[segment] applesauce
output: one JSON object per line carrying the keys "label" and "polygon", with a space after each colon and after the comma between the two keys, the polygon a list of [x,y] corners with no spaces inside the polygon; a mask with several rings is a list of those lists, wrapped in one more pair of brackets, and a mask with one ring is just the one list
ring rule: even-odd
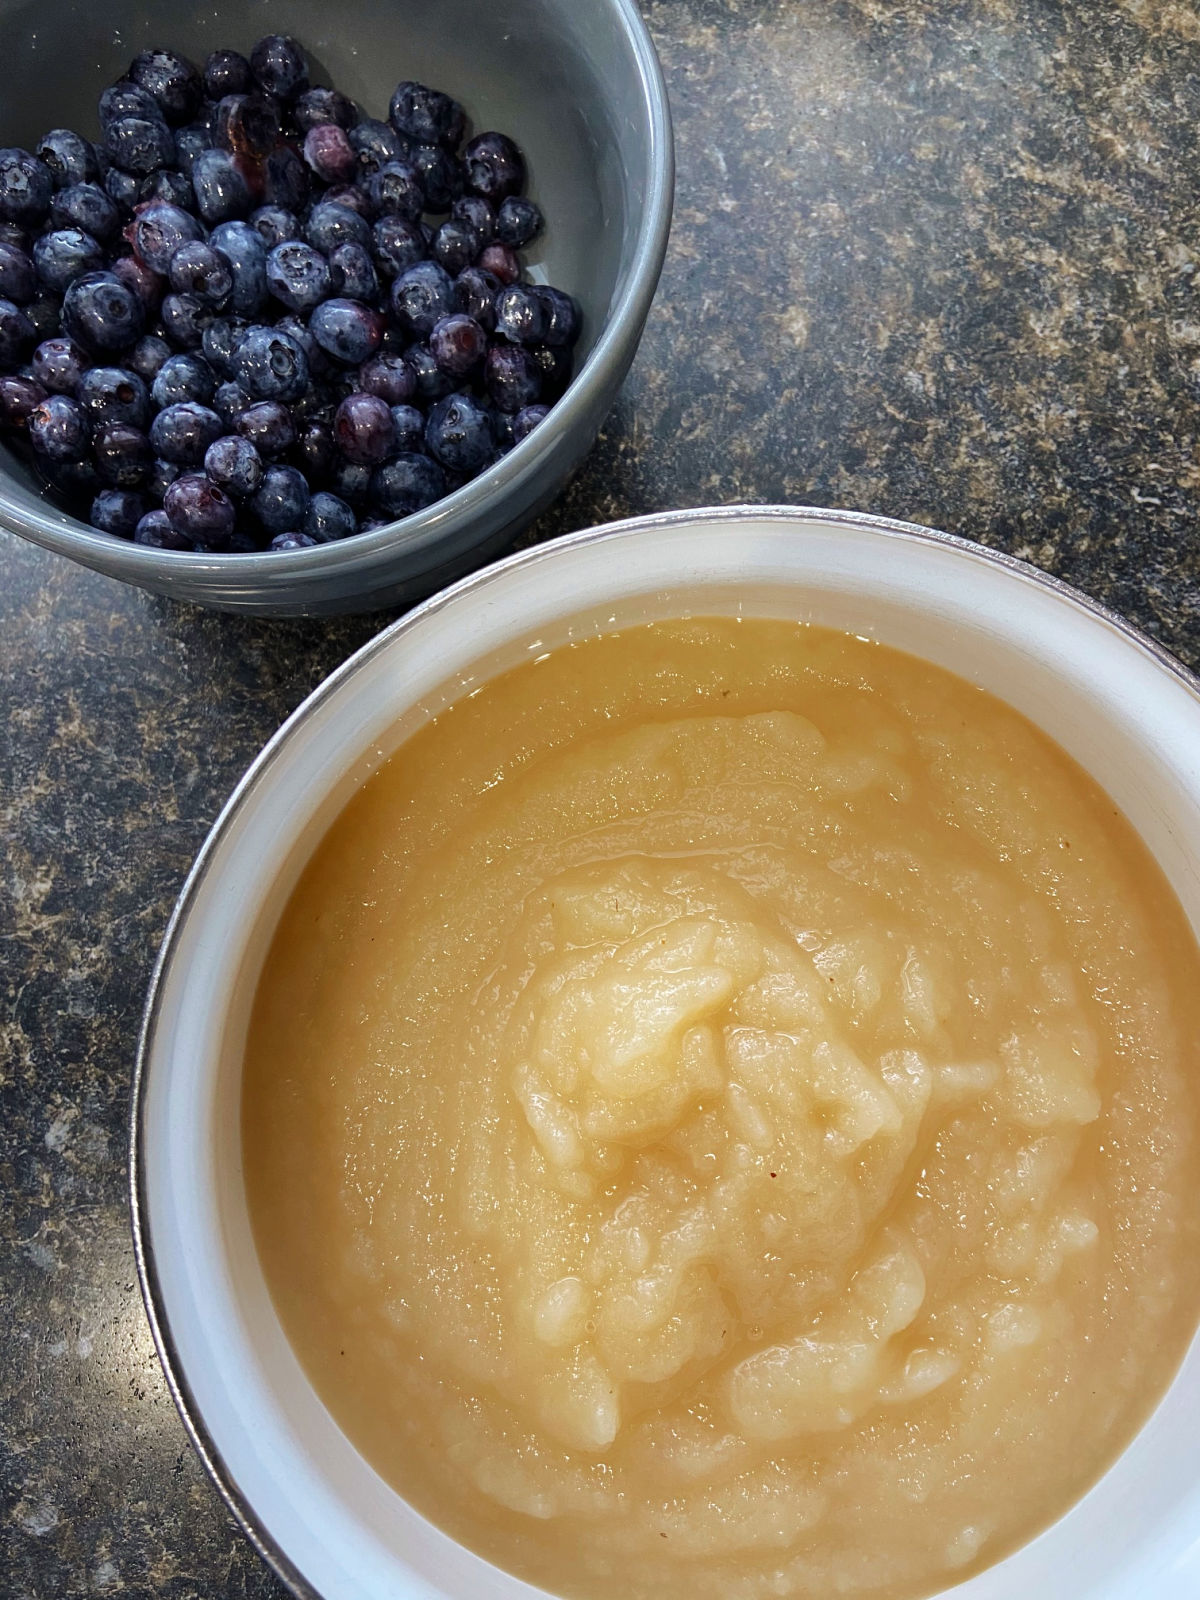
{"label": "applesauce", "polygon": [[996,1560],[1066,1510],[1127,1442],[1172,1378],[1200,1314],[1197,1060],[1200,954],[1179,906],[1146,850],[1107,796],[1048,738],[1002,702],[925,662],[859,639],[782,621],[705,619],[648,625],[562,647],[496,678],[419,730],[350,801],[309,862],[276,931],[258,989],[245,1052],[244,1171],[258,1250],[284,1326],[321,1397],[362,1454],[419,1510],[484,1557],[555,1593],[609,1600],[757,1600],[930,1595]]}

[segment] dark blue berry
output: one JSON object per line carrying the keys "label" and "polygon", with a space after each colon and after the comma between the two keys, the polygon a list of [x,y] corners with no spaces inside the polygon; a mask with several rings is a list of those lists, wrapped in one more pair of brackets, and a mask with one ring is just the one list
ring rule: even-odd
{"label": "dark blue berry", "polygon": [[311,181],[308,169],[292,147],[282,140],[267,156],[263,168],[263,198],[266,203],[298,212],[303,209],[311,189]]}
{"label": "dark blue berry", "polygon": [[146,513],[140,520],[134,534],[134,542],[151,548],[180,551],[189,551],[194,548],[193,541],[173,528],[165,511],[159,508]]}
{"label": "dark blue berry", "polygon": [[166,489],[163,508],[173,529],[196,544],[205,548],[218,550],[226,547],[234,530],[236,512],[233,501],[215,484],[202,474],[182,474]]}
{"label": "dark blue berry", "polygon": [[384,400],[372,394],[357,392],[346,397],[338,407],[333,420],[334,438],[340,453],[348,460],[356,464],[371,466],[382,462],[392,449],[394,435],[390,408]]}
{"label": "dark blue berry", "polygon": [[195,159],[204,151],[213,148],[214,142],[213,134],[209,127],[195,122],[177,131],[175,137],[177,166],[180,171],[190,178]]}
{"label": "dark blue berry", "polygon": [[67,228],[43,234],[34,243],[33,258],[39,280],[49,290],[56,294],[64,294],[70,285],[85,274],[101,271],[105,264],[105,255],[98,241],[79,228]]}
{"label": "dark blue berry", "polygon": [[105,146],[115,166],[130,174],[145,176],[159,168],[171,166],[176,163],[175,141],[165,123],[127,116],[112,123],[105,130]]}
{"label": "dark blue berry", "polygon": [[309,534],[301,531],[294,530],[275,534],[269,542],[268,549],[272,551],[282,551],[295,550],[315,547],[320,541]]}
{"label": "dark blue berry", "polygon": [[325,543],[351,536],[357,531],[357,518],[350,506],[336,495],[323,491],[312,495],[302,526],[302,531],[318,543]]}
{"label": "dark blue berry", "polygon": [[454,285],[448,274],[435,262],[423,261],[407,269],[393,280],[390,293],[391,314],[399,329],[415,338],[426,338],[437,321],[454,311]]}
{"label": "dark blue berry", "polygon": [[261,487],[248,503],[251,510],[262,526],[271,533],[278,533],[299,528],[303,523],[308,508],[310,496],[307,480],[297,469],[284,465],[273,465],[266,469]]}
{"label": "dark blue berry", "polygon": [[521,346],[501,343],[493,346],[486,355],[484,369],[484,386],[491,401],[501,411],[515,413],[541,401],[542,387],[541,374],[530,353]]}
{"label": "dark blue berry", "polygon": [[405,155],[410,147],[408,141],[393,130],[388,124],[374,119],[364,118],[348,130],[348,139],[357,156],[360,174],[368,176]]}
{"label": "dark blue berry", "polygon": [[404,452],[376,468],[371,478],[370,491],[372,501],[378,510],[393,519],[406,516],[425,508],[443,497],[447,489],[445,474],[439,464],[422,454]]}
{"label": "dark blue berry", "polygon": [[112,273],[90,272],[72,282],[64,297],[62,315],[64,329],[70,337],[96,352],[120,351],[130,347],[143,332],[145,317],[143,306],[134,293]]}
{"label": "dark blue berry", "polygon": [[152,381],[152,398],[156,407],[161,410],[191,401],[207,406],[215,393],[215,376],[209,363],[200,356],[188,353],[171,355],[162,365]]}
{"label": "dark blue berry", "polygon": [[564,346],[553,346],[545,344],[531,347],[529,353],[540,376],[541,384],[541,400],[548,404],[554,403],[566,390],[570,382],[572,370],[572,358],[569,349]]}
{"label": "dark blue berry", "polygon": [[0,377],[0,425],[14,431],[24,430],[34,409],[47,398],[48,393],[44,386],[31,376],[25,377],[16,374]]}
{"label": "dark blue berry", "polygon": [[369,177],[365,187],[369,210],[374,217],[399,216],[413,222],[419,221],[425,206],[425,194],[417,171],[408,160],[396,160],[383,165]]}
{"label": "dark blue berry", "polygon": [[173,293],[165,296],[161,308],[162,322],[167,335],[178,348],[185,350],[198,350],[201,346],[204,332],[218,314],[215,309],[198,296],[190,293]]}
{"label": "dark blue berry", "polygon": [[[316,378],[330,370],[330,363],[313,336],[308,324],[294,314],[289,313],[276,320],[275,326],[278,331],[286,334],[298,344],[304,353],[309,365],[310,376]],[[308,399],[308,392],[300,398]]]}
{"label": "dark blue berry", "polygon": [[260,401],[242,411],[236,421],[237,434],[253,445],[263,457],[280,456],[290,449],[296,439],[296,429],[292,415],[286,406],[277,401]]}
{"label": "dark blue berry", "polygon": [[389,216],[378,220],[372,231],[372,249],[380,274],[386,279],[393,279],[426,260],[428,253],[426,238],[420,224],[397,216]]}
{"label": "dark blue berry", "polygon": [[288,36],[276,34],[264,37],[254,46],[250,59],[252,74],[263,90],[281,100],[293,99],[308,87],[306,62],[303,50],[296,40]]}
{"label": "dark blue berry", "polygon": [[225,433],[225,424],[217,412],[195,402],[184,402],[165,408],[155,417],[150,429],[150,442],[156,457],[181,466],[200,466],[209,446]]}
{"label": "dark blue berry", "polygon": [[357,156],[347,137],[345,130],[331,122],[321,122],[309,128],[304,140],[303,153],[305,162],[321,181],[328,184],[343,184],[352,182],[358,171]]}
{"label": "dark blue berry", "polygon": [[58,296],[50,291],[44,290],[23,307],[34,328],[38,343],[58,333],[61,323],[61,302]]}
{"label": "dark blue berry", "polygon": [[426,427],[426,445],[431,455],[444,467],[453,472],[473,476],[491,461],[495,451],[495,441],[491,420],[486,410],[467,393],[455,393],[441,400],[431,410]]}
{"label": "dark blue berry", "polygon": [[37,346],[32,356],[32,376],[50,393],[74,395],[91,359],[82,348],[69,338],[59,336],[44,341]]}
{"label": "dark blue berry", "polygon": [[516,284],[503,287],[496,298],[496,333],[514,343],[529,345],[545,342],[549,319],[548,312],[536,289],[531,286]]}
{"label": "dark blue berry", "polygon": [[213,407],[222,418],[228,428],[235,426],[237,418],[255,401],[236,381],[227,381],[219,386],[215,392],[212,402]]}
{"label": "dark blue berry", "polygon": [[402,356],[387,354],[380,354],[365,362],[360,369],[357,378],[357,387],[361,391],[378,396],[391,406],[406,404],[416,392],[416,380],[413,370]]}
{"label": "dark blue berry", "polygon": [[544,220],[540,209],[534,202],[523,196],[509,195],[500,205],[496,213],[494,236],[501,243],[513,249],[519,249],[526,245],[542,231]]}
{"label": "dark blue berry", "polygon": [[237,374],[239,383],[254,399],[276,399],[289,403],[299,399],[309,385],[309,365],[303,349],[294,339],[275,328],[251,328],[243,341],[237,355]]}
{"label": "dark blue berry", "polygon": [[275,103],[258,94],[233,94],[222,99],[216,108],[213,121],[214,144],[228,153],[261,161],[275,148],[280,136],[280,122]]}
{"label": "dark blue berry", "polygon": [[248,439],[227,435],[217,440],[209,446],[204,458],[205,474],[228,494],[236,499],[249,498],[261,488],[264,474],[264,464],[258,451]]}
{"label": "dark blue berry", "polygon": [[269,292],[290,310],[302,315],[308,314],[330,294],[332,286],[329,265],[324,256],[311,246],[299,240],[290,240],[274,248],[267,256],[266,279]]}
{"label": "dark blue berry", "polygon": [[118,257],[112,264],[113,275],[133,294],[147,315],[158,310],[167,285],[164,280],[136,256]]}
{"label": "dark blue berry", "polygon": [[467,268],[456,277],[454,287],[455,310],[472,317],[488,332],[495,331],[495,298],[503,286],[497,277],[476,266]]}
{"label": "dark blue berry", "polygon": [[454,277],[473,264],[481,248],[477,233],[469,222],[450,218],[437,229],[433,239],[432,252],[434,259]]}
{"label": "dark blue berry", "polygon": [[204,232],[196,218],[179,207],[168,203],[156,202],[149,205],[137,215],[132,226],[131,242],[138,256],[155,273],[164,275],[168,272],[171,258],[184,242],[202,240]]}
{"label": "dark blue berry", "polygon": [[189,176],[180,170],[163,168],[150,175],[143,185],[143,196],[146,201],[160,201],[178,206],[184,209],[194,209],[196,202],[194,189]]}
{"label": "dark blue berry", "polygon": [[143,496],[135,491],[115,489],[106,489],[97,494],[92,504],[89,517],[91,525],[101,531],[118,537],[132,538],[140,520],[147,510]]}
{"label": "dark blue berry", "polygon": [[223,150],[211,149],[199,153],[194,159],[190,174],[200,215],[211,225],[246,217],[252,208],[251,191],[239,163],[240,159]]}
{"label": "dark blue berry", "polygon": [[468,143],[463,154],[467,188],[497,207],[507,197],[518,194],[525,182],[525,164],[520,152],[514,143],[502,133],[484,132]]}
{"label": "dark blue berry", "polygon": [[144,490],[150,498],[161,502],[169,485],[182,474],[183,469],[177,464],[154,459]]}
{"label": "dark blue berry", "polygon": [[134,209],[142,202],[144,189],[146,181],[145,177],[126,172],[118,167],[110,166],[103,177],[103,185],[107,195],[122,214]]}
{"label": "dark blue berry", "polygon": [[93,440],[93,456],[98,474],[104,483],[115,488],[132,490],[142,488],[148,481],[153,462],[153,455],[149,441],[143,431],[127,423],[115,422],[102,426],[96,433]]}
{"label": "dark blue berry", "polygon": [[524,408],[518,412],[513,420],[513,443],[519,443],[531,433],[536,426],[542,422],[549,413],[549,407],[545,405],[534,405]]}
{"label": "dark blue berry", "polygon": [[149,397],[144,382],[137,374],[124,368],[97,366],[90,368],[83,374],[75,396],[84,409],[93,430],[109,422],[124,422],[144,430],[149,417]]}
{"label": "dark blue berry", "polygon": [[120,226],[120,218],[116,207],[105,191],[96,184],[88,182],[71,185],[56,192],[50,204],[50,225],[56,229],[78,228],[103,241],[113,239]]}
{"label": "dark blue berry", "polygon": [[267,250],[257,230],[246,221],[230,221],[213,229],[208,242],[229,261],[234,277],[234,284],[228,310],[238,317],[253,318],[259,314],[267,298],[266,275]]}
{"label": "dark blue berry", "polygon": [[496,215],[491,205],[479,196],[468,194],[456,199],[451,209],[451,219],[465,223],[470,226],[478,241],[476,254],[496,237]]}
{"label": "dark blue berry", "polygon": [[101,127],[105,134],[111,126],[117,122],[130,119],[143,121],[165,123],[162,111],[154,97],[127,78],[119,81],[103,91],[98,102],[98,114]]}
{"label": "dark blue berry", "polygon": [[33,261],[27,252],[15,246],[0,242],[0,296],[16,304],[25,305],[34,298],[37,288],[37,275]]}
{"label": "dark blue berry", "polygon": [[395,453],[419,451],[424,447],[425,416],[416,407],[406,404],[399,404],[391,406],[391,412],[393,423],[393,449]]}
{"label": "dark blue berry", "polygon": [[192,241],[182,245],[171,258],[169,280],[173,289],[181,293],[191,293],[212,306],[220,308],[233,292],[233,273],[227,259],[209,244],[198,241]]}
{"label": "dark blue berry", "polygon": [[578,306],[571,296],[551,286],[538,286],[535,291],[546,310],[546,330],[541,342],[555,347],[571,347],[578,340],[581,324]]}
{"label": "dark blue berry", "polygon": [[328,257],[340,245],[347,242],[356,242],[368,248],[372,246],[372,234],[370,226],[364,217],[348,207],[325,201],[314,207],[305,224],[304,236],[311,245]]}
{"label": "dark blue berry", "polygon": [[194,65],[183,57],[169,50],[151,49],[139,52],[130,65],[129,78],[154,98],[167,122],[176,125],[189,121],[199,106],[203,91],[200,75]]}
{"label": "dark blue berry", "polygon": [[234,376],[236,369],[236,356],[242,340],[251,325],[245,318],[224,316],[217,319],[204,330],[201,347],[204,358],[218,377],[228,379]]}
{"label": "dark blue berry", "polygon": [[487,336],[483,328],[473,319],[461,313],[456,313],[438,320],[430,334],[429,345],[434,360],[440,371],[461,380],[481,365],[487,350]]}
{"label": "dark blue berry", "polygon": [[309,325],[313,336],[324,351],[335,360],[346,366],[359,366],[379,349],[386,324],[381,314],[356,300],[336,298],[326,300],[312,312]]}
{"label": "dark blue berry", "polygon": [[253,79],[249,61],[238,52],[230,49],[222,49],[212,52],[207,59],[203,72],[204,93],[213,101],[218,101],[229,95],[249,93],[253,86]]}
{"label": "dark blue berry", "polygon": [[39,224],[48,210],[54,189],[54,179],[47,165],[24,149],[9,147],[0,150],[0,217],[22,224]]}
{"label": "dark blue berry", "polygon": [[352,507],[363,507],[368,503],[372,478],[372,468],[347,461],[339,456],[328,474],[328,481],[333,492]]}
{"label": "dark blue berry", "polygon": [[353,101],[336,89],[321,87],[307,89],[297,97],[292,109],[293,118],[297,126],[305,132],[320,124],[333,123],[346,130],[352,128],[359,119],[358,109]]}
{"label": "dark blue berry", "polygon": [[332,254],[329,262],[334,285],[342,297],[368,302],[376,302],[380,294],[379,280],[369,252],[361,245],[352,242],[339,246]]}
{"label": "dark blue berry", "polygon": [[55,129],[47,133],[37,146],[36,155],[51,172],[55,185],[61,189],[78,183],[95,182],[100,175],[94,148],[90,142],[69,129]]}
{"label": "dark blue berry", "polygon": [[389,105],[389,119],[394,129],[417,144],[440,144],[452,149],[460,142],[465,128],[465,115],[461,106],[444,93],[411,80],[397,84]]}
{"label": "dark blue berry", "polygon": [[268,205],[259,208],[250,215],[249,223],[259,234],[267,250],[289,239],[300,237],[300,223],[295,213],[275,205]]}
{"label": "dark blue berry", "polygon": [[410,158],[426,197],[426,209],[437,213],[448,212],[455,199],[462,193],[462,181],[459,167],[442,148],[422,143],[414,148]]}
{"label": "dark blue berry", "polygon": [[126,358],[127,366],[142,378],[145,383],[152,384],[160,371],[173,354],[172,348],[167,341],[155,335],[144,335],[133,347]]}
{"label": "dark blue berry", "polygon": [[417,400],[429,404],[447,395],[459,386],[459,380],[451,376],[439,367],[427,342],[418,342],[407,347],[404,358],[414,373]]}

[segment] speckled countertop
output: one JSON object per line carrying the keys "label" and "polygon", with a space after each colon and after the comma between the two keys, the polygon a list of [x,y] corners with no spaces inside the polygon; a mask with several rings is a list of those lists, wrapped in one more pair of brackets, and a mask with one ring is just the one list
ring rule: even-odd
{"label": "speckled countertop", "polygon": [[[671,253],[638,361],[600,442],[570,491],[527,537],[538,539],[626,514],[739,499],[863,508],[948,529],[1021,554],[1121,610],[1191,664],[1200,664],[1200,558],[1194,503],[1200,480],[1200,161],[1200,0],[651,0],[646,11],[664,61],[676,117],[680,183]],[[125,1201],[127,1091],[142,996],[168,910],[208,826],[249,758],[309,689],[389,618],[279,625],[198,613],[127,589],[0,533],[0,949],[0,1592],[9,1600],[62,1600],[81,1595],[279,1597],[283,1592],[238,1534],[187,1445],[156,1364],[135,1280]]]}

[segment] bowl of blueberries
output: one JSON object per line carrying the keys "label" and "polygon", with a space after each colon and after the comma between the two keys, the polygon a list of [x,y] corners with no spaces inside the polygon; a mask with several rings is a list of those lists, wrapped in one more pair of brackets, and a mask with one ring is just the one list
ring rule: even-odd
{"label": "bowl of blueberries", "polygon": [[0,525],[115,578],[183,600],[261,615],[321,614],[398,605],[432,591],[504,547],[552,499],[591,446],[636,350],[665,255],[674,185],[670,116],[656,55],[632,0],[514,0],[483,7],[474,0],[362,0],[334,11],[311,0],[189,12],[154,5],[40,8],[24,0],[0,6],[7,92],[0,113]]}

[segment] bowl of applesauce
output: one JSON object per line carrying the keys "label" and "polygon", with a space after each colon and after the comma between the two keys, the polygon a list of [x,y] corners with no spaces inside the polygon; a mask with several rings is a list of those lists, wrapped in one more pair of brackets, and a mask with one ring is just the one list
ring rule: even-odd
{"label": "bowl of applesauce", "polygon": [[220,816],[174,911],[151,991],[134,1091],[132,1189],[138,1267],[167,1379],[200,1455],[255,1546],[297,1595],[328,1600],[830,1600],[919,1600],[953,1589],[956,1600],[1194,1600],[1200,1586],[1200,948],[1200,688],[1173,659],[1110,612],[1025,564],[943,534],[848,512],[734,507],[660,515],[589,531],[519,554],[448,589],[379,635],[324,682],[266,746]]}

